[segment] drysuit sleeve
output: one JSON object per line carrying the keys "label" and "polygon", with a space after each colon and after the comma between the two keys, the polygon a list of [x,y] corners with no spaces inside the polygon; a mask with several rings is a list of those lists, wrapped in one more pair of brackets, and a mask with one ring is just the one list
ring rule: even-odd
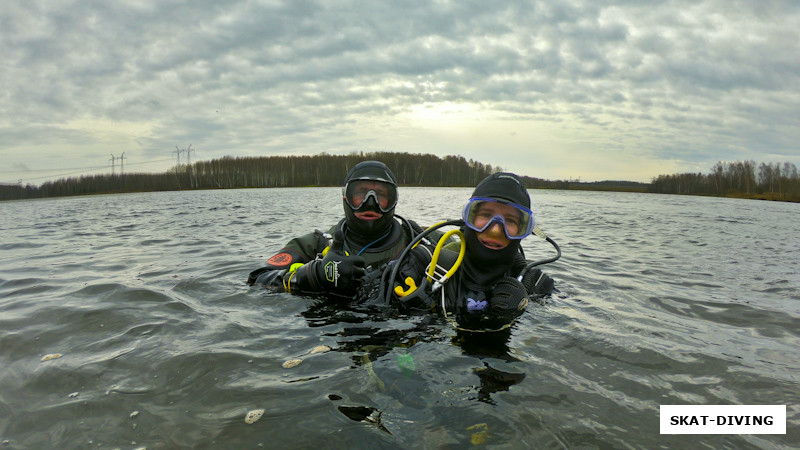
{"label": "drysuit sleeve", "polygon": [[266,266],[258,269],[250,273],[247,280],[248,285],[253,285],[257,284],[282,289],[282,281],[283,275],[296,263],[304,264],[316,258],[317,254],[321,253],[328,244],[328,241],[323,232],[316,231],[291,240],[279,251],[268,259]]}
{"label": "drysuit sleeve", "polygon": [[282,277],[294,263],[303,263],[309,261],[296,250],[288,247],[282,249],[268,260],[268,265],[251,272],[248,277],[247,282],[250,286],[256,284],[274,287],[282,286]]}

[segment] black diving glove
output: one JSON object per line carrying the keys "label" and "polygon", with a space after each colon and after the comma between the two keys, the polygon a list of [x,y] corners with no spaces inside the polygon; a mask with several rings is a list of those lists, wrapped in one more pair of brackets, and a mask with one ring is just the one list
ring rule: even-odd
{"label": "black diving glove", "polygon": [[537,298],[549,295],[554,291],[554,280],[549,276],[536,267],[526,273],[522,281],[522,283],[525,287],[528,293],[532,294],[532,296]]}
{"label": "black diving glove", "polygon": [[528,292],[522,283],[511,277],[504,277],[497,282],[493,288],[489,304],[490,311],[504,316],[508,318],[515,318],[522,314],[527,305],[529,300],[529,296]]}
{"label": "black diving glove", "polygon": [[343,248],[343,235],[340,229],[334,237],[333,242],[322,259],[316,259],[284,275],[284,288],[289,292],[322,293],[350,297],[354,296],[361,279],[365,272],[365,260],[361,257],[347,254]]}
{"label": "black diving glove", "polygon": [[482,296],[469,297],[465,308],[461,309],[457,318],[458,325],[463,331],[498,331],[509,328],[524,311],[529,302],[529,295],[522,283],[511,277],[505,277],[497,281],[490,291],[484,291]]}
{"label": "black diving glove", "polygon": [[270,288],[279,288],[282,282],[283,278],[287,271],[286,269],[271,269],[268,267],[264,267],[251,272],[248,277],[247,283],[252,286],[258,284]]}

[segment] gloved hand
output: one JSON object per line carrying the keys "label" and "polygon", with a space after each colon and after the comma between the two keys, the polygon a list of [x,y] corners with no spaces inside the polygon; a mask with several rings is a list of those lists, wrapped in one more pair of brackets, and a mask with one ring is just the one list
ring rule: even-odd
{"label": "gloved hand", "polygon": [[512,318],[519,316],[524,310],[528,303],[528,293],[522,283],[511,277],[504,277],[497,282],[494,287],[489,302],[490,311]]}
{"label": "gloved hand", "polygon": [[506,329],[514,323],[515,319],[523,313],[529,301],[529,296],[522,283],[511,277],[504,277],[497,281],[490,292],[474,293],[467,300],[466,305],[458,310],[457,321],[460,329],[486,332]]}
{"label": "gloved hand", "polygon": [[535,297],[543,297],[552,293],[554,289],[554,280],[538,268],[534,268],[526,273],[522,281],[522,283],[527,291]]}
{"label": "gloved hand", "polygon": [[324,293],[352,297],[355,293],[361,279],[365,272],[365,262],[362,257],[348,254],[343,249],[344,241],[342,231],[338,230],[335,235],[332,244],[323,258],[314,260],[300,267],[293,272],[287,273],[284,277],[284,285],[289,292]]}
{"label": "gloved hand", "polygon": [[286,269],[274,270],[270,270],[268,267],[264,267],[251,272],[248,277],[247,283],[251,286],[257,284],[272,288],[280,287],[283,278],[287,271]]}

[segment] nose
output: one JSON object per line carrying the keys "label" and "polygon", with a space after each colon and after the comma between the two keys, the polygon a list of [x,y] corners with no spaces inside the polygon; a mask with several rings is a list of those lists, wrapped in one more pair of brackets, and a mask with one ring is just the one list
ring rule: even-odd
{"label": "nose", "polygon": [[496,233],[503,234],[503,224],[498,221],[493,221],[490,225],[487,231],[492,231],[490,232]]}

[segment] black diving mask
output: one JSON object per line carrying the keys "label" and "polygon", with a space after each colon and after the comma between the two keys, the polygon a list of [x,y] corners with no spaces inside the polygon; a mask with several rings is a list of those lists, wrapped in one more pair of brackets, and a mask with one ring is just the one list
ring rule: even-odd
{"label": "black diving mask", "polygon": [[377,207],[381,212],[385,213],[390,211],[396,207],[398,197],[396,186],[386,182],[368,179],[351,180],[343,189],[343,196],[345,201],[354,211],[358,211],[363,207],[373,205]]}

